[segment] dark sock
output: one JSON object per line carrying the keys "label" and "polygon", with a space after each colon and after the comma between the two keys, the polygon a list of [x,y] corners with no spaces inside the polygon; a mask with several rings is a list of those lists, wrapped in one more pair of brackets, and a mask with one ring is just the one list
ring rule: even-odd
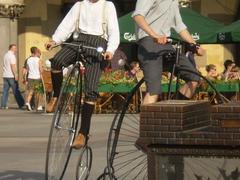
{"label": "dark sock", "polygon": [[87,103],[84,103],[82,108],[81,117],[81,124],[80,128],[79,133],[81,133],[86,137],[89,133],[91,122],[91,118],[94,111],[94,109],[95,105]]}
{"label": "dark sock", "polygon": [[179,100],[187,100],[191,99],[187,97],[178,91],[176,95],[176,99]]}
{"label": "dark sock", "polygon": [[62,71],[60,72],[56,72],[58,73],[54,72],[54,74],[52,71],[51,74],[52,82],[54,94],[53,93],[53,97],[59,97],[61,89],[61,87],[63,79],[63,75]]}

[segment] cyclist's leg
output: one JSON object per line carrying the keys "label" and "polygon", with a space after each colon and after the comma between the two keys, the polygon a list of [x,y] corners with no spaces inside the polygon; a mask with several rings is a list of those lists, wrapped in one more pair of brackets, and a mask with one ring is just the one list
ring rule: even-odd
{"label": "cyclist's leg", "polygon": [[146,83],[147,89],[147,93],[144,98],[143,103],[143,104],[147,104],[156,102],[158,99],[158,95],[161,94],[161,78],[163,66],[163,62],[161,53],[166,50],[173,49],[171,45],[172,44],[169,44],[161,45],[154,42],[152,38],[148,37],[144,38],[139,41],[138,58],[140,62],[141,67],[143,70],[144,75],[144,79]]}
{"label": "cyclist's leg", "polygon": [[98,84],[101,74],[100,62],[93,62],[89,63],[86,63],[85,67],[84,86],[85,99],[82,107],[81,118],[81,123],[79,133],[73,144],[74,148],[78,149],[82,147],[86,144],[90,128],[91,122],[91,118],[95,108],[95,103],[97,99],[98,95],[97,88],[98,90]]}
{"label": "cyclist's leg", "polygon": [[[101,68],[101,61],[103,60],[103,56],[95,51],[96,50],[92,50],[86,49],[85,55],[87,63],[85,63],[84,85],[85,101],[83,104],[82,108],[81,117],[81,123],[80,130],[78,135],[75,139],[73,145],[74,148],[78,149],[82,147],[86,144],[89,131],[91,123],[91,118],[95,108],[95,101],[97,100],[98,94],[97,89],[98,91],[98,85],[100,78],[102,69]],[[89,45],[94,47],[98,47],[100,46],[104,48],[106,48],[107,44],[106,40],[100,37],[101,36],[87,35],[83,35],[83,33],[80,37],[81,42],[85,45]]]}
{"label": "cyclist's leg", "polygon": [[[85,97],[86,111],[87,109],[87,105],[92,107],[91,112],[92,114],[93,112],[98,95],[98,86],[100,78],[102,72],[101,65],[99,62],[95,62],[88,66],[86,66],[86,70],[85,81],[87,82],[85,88]],[[83,126],[80,130],[81,131],[87,135],[88,135],[90,126],[90,122],[89,120],[89,124],[87,125],[85,131]],[[90,120],[91,119],[85,116],[84,113],[82,113],[82,117],[83,119],[85,118]],[[83,111],[85,110],[83,107]],[[85,121],[81,121],[83,122]]]}
{"label": "cyclist's leg", "polygon": [[[198,85],[200,78],[199,76],[190,72],[180,70],[179,72],[180,74],[180,78],[187,82],[181,87],[177,93],[177,99],[181,99],[186,100],[192,98]],[[197,70],[195,65],[185,56],[180,56],[180,62],[179,60],[180,66],[182,68],[191,70],[197,73]]]}
{"label": "cyclist's leg", "polygon": [[51,69],[52,67],[51,75],[52,79],[53,91],[54,91],[53,96],[50,101],[47,105],[47,112],[53,112],[56,106],[57,102],[57,100],[60,94],[61,86],[63,79],[63,75],[62,68],[65,67],[66,67],[74,63],[76,59],[77,53],[76,49],[72,48],[73,47],[64,46],[51,60]]}

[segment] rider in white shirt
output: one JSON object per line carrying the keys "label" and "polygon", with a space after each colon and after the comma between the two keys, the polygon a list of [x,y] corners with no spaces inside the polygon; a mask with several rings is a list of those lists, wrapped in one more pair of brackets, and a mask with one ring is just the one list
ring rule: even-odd
{"label": "rider in white shirt", "polygon": [[[45,44],[46,48],[50,50],[53,45],[66,41],[74,32],[80,32],[79,36],[71,41],[72,43],[90,46],[98,47],[100,46],[104,48],[105,52],[103,56],[94,50],[86,49],[84,54],[85,58],[88,62],[85,65],[84,84],[85,100],[82,107],[81,118],[81,127],[78,135],[73,144],[74,148],[78,149],[85,145],[89,133],[90,127],[91,117],[93,113],[98,94],[98,84],[103,68],[103,60],[111,60],[115,51],[119,44],[120,39],[118,21],[115,7],[112,2],[103,0],[83,0],[83,1],[75,3],[56,30],[50,41]],[[54,92],[53,97],[47,107],[47,112],[53,112],[56,106],[60,91],[63,78],[62,70],[63,68],[75,63],[78,47],[63,46],[63,47],[55,56],[51,61],[52,70],[52,80]]]}

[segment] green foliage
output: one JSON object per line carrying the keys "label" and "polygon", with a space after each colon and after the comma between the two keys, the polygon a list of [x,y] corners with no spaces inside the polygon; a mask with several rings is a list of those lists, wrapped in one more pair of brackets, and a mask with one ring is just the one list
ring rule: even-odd
{"label": "green foliage", "polygon": [[136,84],[136,79],[134,77],[130,76],[128,72],[127,71],[119,70],[114,71],[108,70],[106,70],[106,71],[102,73],[100,80],[100,84],[127,84],[132,85]]}

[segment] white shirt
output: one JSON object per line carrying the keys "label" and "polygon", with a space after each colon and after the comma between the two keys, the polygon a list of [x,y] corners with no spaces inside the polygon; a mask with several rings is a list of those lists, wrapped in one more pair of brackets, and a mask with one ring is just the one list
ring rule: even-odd
{"label": "white shirt", "polygon": [[14,52],[9,50],[4,56],[3,65],[3,77],[6,78],[14,78],[14,75],[12,71],[11,66],[12,65],[16,64],[16,57],[14,53]]}
{"label": "white shirt", "polygon": [[[93,35],[102,36],[103,34],[103,13],[106,13],[105,16],[107,24],[107,31],[104,36],[107,41],[108,39],[107,51],[114,53],[118,46],[120,41],[120,37],[119,30],[118,21],[115,7],[113,3],[108,1],[102,0],[96,1],[98,2],[93,3],[88,0],[83,0],[81,6],[79,22],[79,28],[81,33]],[[52,38],[56,43],[60,43],[66,41],[71,35],[75,29],[75,25],[79,15],[80,2],[74,3],[74,5],[65,17],[56,30]],[[105,2],[105,12],[103,12],[104,6]]]}
{"label": "white shirt", "polygon": [[41,79],[39,65],[40,58],[38,57],[30,57],[27,61],[28,74],[28,78],[31,79]]}

